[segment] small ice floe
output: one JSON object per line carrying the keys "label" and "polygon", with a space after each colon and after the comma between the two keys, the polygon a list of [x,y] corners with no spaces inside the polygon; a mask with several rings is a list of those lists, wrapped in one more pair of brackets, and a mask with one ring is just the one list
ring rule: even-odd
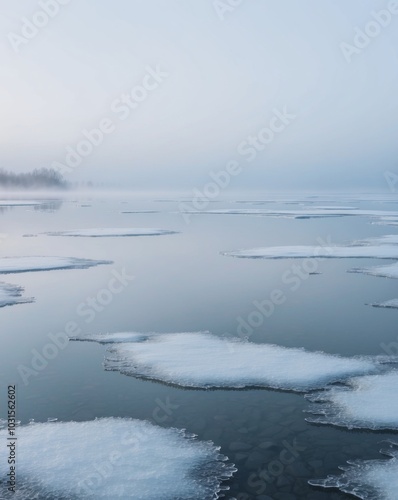
{"label": "small ice floe", "polygon": [[127,342],[137,342],[145,340],[149,338],[151,334],[147,334],[136,332],[123,332],[119,333],[95,334],[86,335],[88,336],[70,337],[70,341],[83,341],[94,342],[102,344],[120,343]]}
{"label": "small ice floe", "polygon": [[[353,376],[380,372],[379,363],[371,358],[348,358],[317,352],[309,352],[302,349],[280,347],[275,345],[259,344],[237,340],[229,340],[215,336],[207,332],[189,332],[187,333],[150,334],[142,340],[138,337],[135,342],[125,340],[121,343],[115,343],[108,347],[104,365],[107,370],[118,371],[127,375],[155,380],[179,386],[205,389],[210,388],[232,388],[259,387],[302,392],[324,387],[328,383],[341,381]],[[120,338],[120,334],[115,334],[116,339]],[[89,336],[87,340],[93,340],[93,336]]]}
{"label": "small ice floe", "polygon": [[384,217],[380,217],[375,221],[372,223],[376,225],[391,226],[398,226],[398,217],[396,216],[382,216]]}
{"label": "small ice floe", "polygon": [[24,290],[23,287],[6,283],[0,282],[0,308],[2,307],[14,305],[19,304],[31,303],[35,300],[32,298],[26,298],[21,296]]}
{"label": "small ice floe", "polygon": [[387,308],[398,309],[398,299],[392,299],[387,301],[379,303],[375,303],[367,304],[373,307],[380,308]]}
{"label": "small ice floe", "polygon": [[45,203],[45,201],[29,200],[0,200],[0,207],[11,207],[28,206],[32,206],[41,205]]}
{"label": "small ice floe", "polygon": [[95,229],[85,229],[68,231],[48,232],[44,234],[52,236],[86,237],[124,237],[147,236],[155,236],[175,234],[178,233],[175,231],[150,228],[99,228]]}
{"label": "small ice floe", "polygon": [[351,269],[347,272],[353,273],[357,273],[366,274],[379,277],[389,278],[393,278],[398,279],[398,262],[393,264],[382,266],[378,266],[370,268],[357,268]]}
{"label": "small ice floe", "polygon": [[243,258],[273,259],[312,258],[364,258],[387,259],[394,259],[398,258],[398,245],[359,245],[357,246],[329,246],[325,247],[317,246],[286,246],[266,247],[234,251],[222,252],[222,255]]}
{"label": "small ice floe", "polygon": [[390,442],[389,447],[380,451],[381,453],[389,457],[389,459],[373,460],[357,460],[348,462],[349,465],[340,467],[344,472],[340,475],[336,476],[330,476],[326,479],[309,480],[309,484],[320,487],[329,488],[337,488],[344,492],[352,495],[364,500],[396,500],[398,488],[398,443]]}
{"label": "small ice floe", "polygon": [[182,430],[162,428],[145,421],[116,418],[104,418],[92,421],[80,422],[35,423],[19,427],[17,433],[17,486],[15,494],[7,490],[7,478],[10,468],[7,462],[10,451],[7,430],[0,430],[0,495],[1,499],[28,500],[34,499],[49,500],[91,498],[98,499],[173,500],[177,499],[212,500],[219,497],[222,491],[229,488],[221,484],[233,475],[236,469],[212,442],[196,441],[195,436]]}
{"label": "small ice floe", "polygon": [[323,424],[329,424],[346,427],[350,429],[359,428],[378,430],[385,429],[398,430],[398,400],[397,396],[398,376],[398,370],[385,373],[352,378],[348,380],[346,386],[332,387],[322,392],[305,396],[313,403],[309,411],[315,415],[307,419],[311,422]]}
{"label": "small ice floe", "polygon": [[26,272],[43,271],[67,269],[84,269],[98,265],[111,264],[113,261],[101,260],[96,260],[68,257],[59,257],[36,256],[32,257],[6,257],[0,258],[0,274],[19,273]]}
{"label": "small ice floe", "polygon": [[238,215],[259,216],[277,218],[308,219],[338,217],[356,216],[374,218],[379,219],[383,217],[393,217],[398,218],[398,212],[390,211],[366,210],[357,209],[350,207],[341,209],[329,206],[331,207],[315,207],[296,210],[282,210],[254,209],[218,209],[202,211],[187,211],[187,213],[191,213],[221,215]]}

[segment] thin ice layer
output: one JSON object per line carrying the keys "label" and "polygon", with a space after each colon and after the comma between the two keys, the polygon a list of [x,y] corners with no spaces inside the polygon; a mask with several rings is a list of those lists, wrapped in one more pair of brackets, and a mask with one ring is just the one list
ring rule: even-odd
{"label": "thin ice layer", "polygon": [[384,429],[391,429],[398,430],[398,400],[397,396],[398,378],[398,371],[394,371],[381,374],[351,378],[348,382],[346,387],[333,387],[323,392],[307,396],[313,402],[310,411],[318,416],[307,419],[312,422],[342,426],[350,428],[363,428],[375,430]]}
{"label": "thin ice layer", "polygon": [[24,290],[23,287],[6,283],[0,282],[0,308],[2,307],[33,302],[33,298],[27,298],[21,296]]}
{"label": "thin ice layer", "polygon": [[322,480],[310,480],[309,483],[314,486],[329,488],[338,488],[343,492],[350,494],[364,500],[396,500],[398,488],[398,456],[397,443],[391,443],[390,449],[381,452],[392,458],[381,460],[370,460],[366,461],[358,460],[353,462],[349,462],[350,466],[340,467],[345,472],[338,476],[330,476],[326,479]]}
{"label": "thin ice layer", "polygon": [[96,342],[102,344],[116,343],[133,342],[137,342],[142,341],[147,339],[152,334],[147,334],[136,332],[122,332],[118,333],[92,334],[86,336],[70,337],[70,341],[81,341]]}
{"label": "thin ice layer", "polygon": [[[52,500],[90,498],[98,499],[173,500],[177,499],[208,500],[218,497],[222,481],[232,475],[235,470],[233,466],[225,463],[226,457],[219,454],[219,449],[210,442],[201,442],[180,430],[157,427],[145,421],[114,418],[106,418],[87,422],[50,423],[34,424],[17,428],[17,494],[7,493],[5,484],[0,484],[0,497],[4,499],[29,500],[36,498],[42,500]],[[4,481],[9,470],[7,440],[8,434],[7,429],[0,431],[0,477]]]}
{"label": "thin ice layer", "polygon": [[0,207],[9,207],[28,206],[32,206],[41,205],[45,202],[43,201],[29,200],[0,200]]}
{"label": "thin ice layer", "polygon": [[392,264],[384,266],[378,266],[370,268],[355,268],[348,271],[348,272],[366,274],[379,277],[392,278],[398,279],[398,262]]}
{"label": "thin ice layer", "polygon": [[95,228],[91,229],[85,229],[69,231],[48,232],[47,235],[54,236],[84,237],[113,237],[154,236],[174,234],[177,233],[174,231],[161,229],[147,228]]}
{"label": "thin ice layer", "polygon": [[111,264],[113,261],[101,260],[96,260],[68,257],[35,256],[33,257],[6,257],[0,258],[0,274],[16,273],[53,270],[68,269],[84,269],[95,266],[105,264]]}
{"label": "thin ice layer", "polygon": [[285,259],[290,258],[367,258],[390,259],[398,258],[398,245],[393,245],[365,246],[330,246],[326,247],[316,246],[284,246],[266,247],[235,251],[223,252],[223,255],[241,258]]}
{"label": "thin ice layer", "polygon": [[240,388],[253,386],[298,391],[300,392],[320,388],[329,383],[343,380],[351,376],[377,372],[379,368],[377,362],[364,358],[344,358],[340,356],[270,345],[223,339],[206,332],[153,334],[144,341],[116,344],[108,348],[104,367],[109,370],[116,370],[128,375],[156,380],[184,387],[207,388]]}
{"label": "thin ice layer", "polygon": [[360,242],[361,243],[372,245],[383,245],[387,244],[394,245],[398,245],[398,235],[385,235],[381,236],[370,238],[365,239]]}

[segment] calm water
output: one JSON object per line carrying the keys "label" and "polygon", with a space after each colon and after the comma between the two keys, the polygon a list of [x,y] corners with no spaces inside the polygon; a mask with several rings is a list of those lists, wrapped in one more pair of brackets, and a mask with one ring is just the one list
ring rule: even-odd
{"label": "calm water", "polygon": [[[366,307],[366,303],[397,298],[397,283],[393,280],[345,272],[350,268],[377,265],[380,261],[361,259],[320,261],[318,271],[323,274],[311,276],[294,293],[282,281],[282,274],[294,264],[288,260],[273,261],[228,258],[220,255],[221,251],[270,245],[317,244],[317,237],[330,238],[336,244],[377,235],[394,233],[394,228],[371,225],[368,219],[352,217],[327,219],[297,220],[218,215],[196,215],[188,226],[179,213],[165,213],[177,209],[177,203],[137,200],[125,197],[68,200],[43,209],[22,207],[0,211],[0,232],[9,234],[0,243],[0,256],[56,255],[113,260],[115,264],[88,269],[3,275],[0,280],[25,286],[25,296],[35,296],[35,303],[0,309],[1,325],[1,391],[0,418],[5,416],[6,385],[18,384],[18,417],[25,424],[31,419],[44,422],[49,418],[78,421],[111,416],[147,419],[160,425],[184,428],[205,440],[212,439],[240,469],[231,481],[227,498],[250,499],[343,499],[349,497],[338,492],[318,490],[307,485],[307,480],[338,473],[338,466],[351,459],[380,457],[381,441],[395,436],[388,433],[350,431],[306,423],[304,411],[308,406],[302,395],[265,390],[215,391],[185,390],[104,371],[102,365],[105,347],[92,343],[71,343],[25,384],[20,375],[21,364],[30,368],[35,349],[40,353],[49,340],[49,333],[63,332],[68,322],[75,322],[82,333],[129,331],[153,331],[168,332],[209,330],[218,335],[236,334],[239,316],[246,319],[254,309],[253,301],[267,299],[274,288],[282,288],[288,299],[252,333],[251,340],[346,355],[385,354],[380,344],[397,341],[397,311]],[[85,227],[156,227],[181,231],[177,235],[137,238],[98,238],[26,237],[21,235]],[[78,306],[107,286],[113,272],[125,269],[135,279],[90,321],[78,314]],[[393,211],[398,205],[363,203],[354,206]],[[121,214],[128,210],[160,210],[164,213]],[[237,204],[217,203],[208,208],[238,208]],[[289,465],[280,460],[293,445],[294,453],[289,452]],[[292,206],[272,205],[291,210]]]}

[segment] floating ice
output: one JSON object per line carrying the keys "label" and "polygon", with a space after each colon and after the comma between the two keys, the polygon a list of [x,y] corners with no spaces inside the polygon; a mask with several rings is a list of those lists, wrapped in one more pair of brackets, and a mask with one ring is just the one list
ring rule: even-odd
{"label": "floating ice", "polygon": [[147,334],[136,332],[123,332],[119,333],[95,334],[84,336],[74,337],[70,337],[70,341],[83,341],[96,342],[101,344],[116,343],[133,342],[137,342],[142,341],[148,339],[151,334]]}
{"label": "floating ice", "polygon": [[17,273],[39,271],[57,270],[64,269],[83,269],[99,265],[112,263],[112,261],[102,260],[96,260],[68,257],[58,257],[37,256],[33,257],[6,257],[0,258],[0,274]]}
{"label": "floating ice", "polygon": [[0,431],[0,495],[1,499],[30,500],[36,498],[42,500],[52,500],[90,498],[100,499],[171,500],[180,499],[213,500],[223,488],[220,484],[230,477],[236,469],[226,462],[227,458],[219,454],[219,449],[210,442],[198,442],[193,436],[177,429],[167,429],[155,426],[145,421],[114,418],[105,418],[87,422],[49,423],[36,423],[17,428],[17,489],[15,495],[6,491],[6,475],[9,471],[7,440],[8,434],[6,430]]}
{"label": "floating ice", "polygon": [[393,245],[398,245],[398,235],[385,235],[383,236],[375,237],[362,240],[358,243],[364,244],[373,245],[384,245],[388,244]]}
{"label": "floating ice", "polygon": [[274,211],[266,209],[219,209],[203,211],[187,211],[187,213],[213,214],[214,215],[244,215],[261,216],[281,218],[305,219],[318,218],[339,217],[352,216],[358,216],[374,218],[389,217],[393,217],[398,218],[398,212],[390,211],[366,210],[361,210],[353,208],[346,208],[342,209],[331,207],[318,208],[317,207],[295,210],[280,210]]}
{"label": "floating ice", "polygon": [[[207,388],[239,388],[255,386],[302,392],[323,387],[326,384],[342,380],[352,376],[378,372],[379,368],[377,362],[369,358],[348,358],[317,352],[308,352],[301,349],[286,348],[274,345],[257,344],[236,340],[223,339],[206,332],[188,332],[190,333],[150,334],[143,342],[138,337],[136,343],[123,341],[108,348],[105,363],[105,369],[119,371],[127,375],[156,380],[184,387]],[[91,335],[87,340],[94,340]]]}
{"label": "floating ice", "polygon": [[117,237],[140,236],[154,236],[174,234],[176,233],[175,231],[149,228],[98,228],[96,229],[86,229],[69,231],[49,232],[45,234],[53,236],[87,237]]}
{"label": "floating ice", "polygon": [[312,422],[342,426],[350,428],[364,428],[376,430],[383,429],[391,429],[398,430],[398,400],[397,396],[398,372],[394,371],[382,374],[358,377],[347,380],[348,387],[333,387],[323,392],[307,396],[313,403],[310,411],[318,416],[306,419]]}
{"label": "floating ice", "polygon": [[360,246],[329,246],[325,247],[317,246],[286,246],[266,247],[243,250],[224,252],[222,254],[228,256],[243,258],[283,259],[292,258],[364,258],[391,259],[398,258],[398,246],[392,245],[368,246],[362,245]]}
{"label": "floating ice", "polygon": [[390,300],[385,302],[377,303],[368,304],[374,307],[381,308],[397,308],[398,310],[398,299],[392,299]]}
{"label": "floating ice", "polygon": [[340,467],[345,472],[339,476],[330,476],[326,479],[322,480],[310,480],[309,484],[316,486],[327,488],[337,488],[346,493],[351,494],[363,500],[396,500],[398,488],[398,458],[397,443],[391,443],[389,450],[382,450],[382,454],[392,457],[388,460],[370,460],[366,461],[360,460],[349,462],[349,466]]}
{"label": "floating ice", "polygon": [[32,206],[41,205],[46,202],[43,201],[29,200],[0,200],[0,207],[9,207],[28,206]]}
{"label": "floating ice", "polygon": [[19,286],[0,282],[0,308],[2,307],[9,306],[17,304],[29,303],[33,302],[33,298],[26,298],[22,297],[23,288]]}
{"label": "floating ice", "polygon": [[380,266],[369,268],[362,268],[364,269],[358,268],[351,269],[347,272],[355,273],[359,273],[366,274],[379,277],[392,278],[398,279],[398,262],[396,263],[384,266]]}
{"label": "floating ice", "polygon": [[372,223],[378,225],[391,226],[398,226],[398,217],[396,216],[382,216],[384,217],[379,217],[377,221],[376,221]]}

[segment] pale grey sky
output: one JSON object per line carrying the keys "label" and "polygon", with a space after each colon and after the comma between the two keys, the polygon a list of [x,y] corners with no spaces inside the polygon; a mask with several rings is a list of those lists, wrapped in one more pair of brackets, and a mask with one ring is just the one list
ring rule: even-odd
{"label": "pale grey sky", "polygon": [[[20,171],[62,163],[68,167],[67,179],[117,183],[127,186],[147,188],[200,188],[209,178],[209,172],[223,170],[228,161],[237,160],[243,169],[230,188],[257,188],[285,190],[309,188],[381,188],[386,184],[382,174],[387,170],[398,172],[398,3],[377,0],[217,0],[41,0],[21,0],[0,5],[0,105],[0,167]],[[98,127],[101,122],[108,132],[76,166],[66,165],[67,146],[74,150],[85,137],[84,133]],[[276,122],[275,112],[283,114],[283,109],[293,119],[271,137],[261,130]],[[127,95],[135,88],[131,108],[122,108],[123,95]],[[247,144],[260,134],[259,150],[249,153]]]}

